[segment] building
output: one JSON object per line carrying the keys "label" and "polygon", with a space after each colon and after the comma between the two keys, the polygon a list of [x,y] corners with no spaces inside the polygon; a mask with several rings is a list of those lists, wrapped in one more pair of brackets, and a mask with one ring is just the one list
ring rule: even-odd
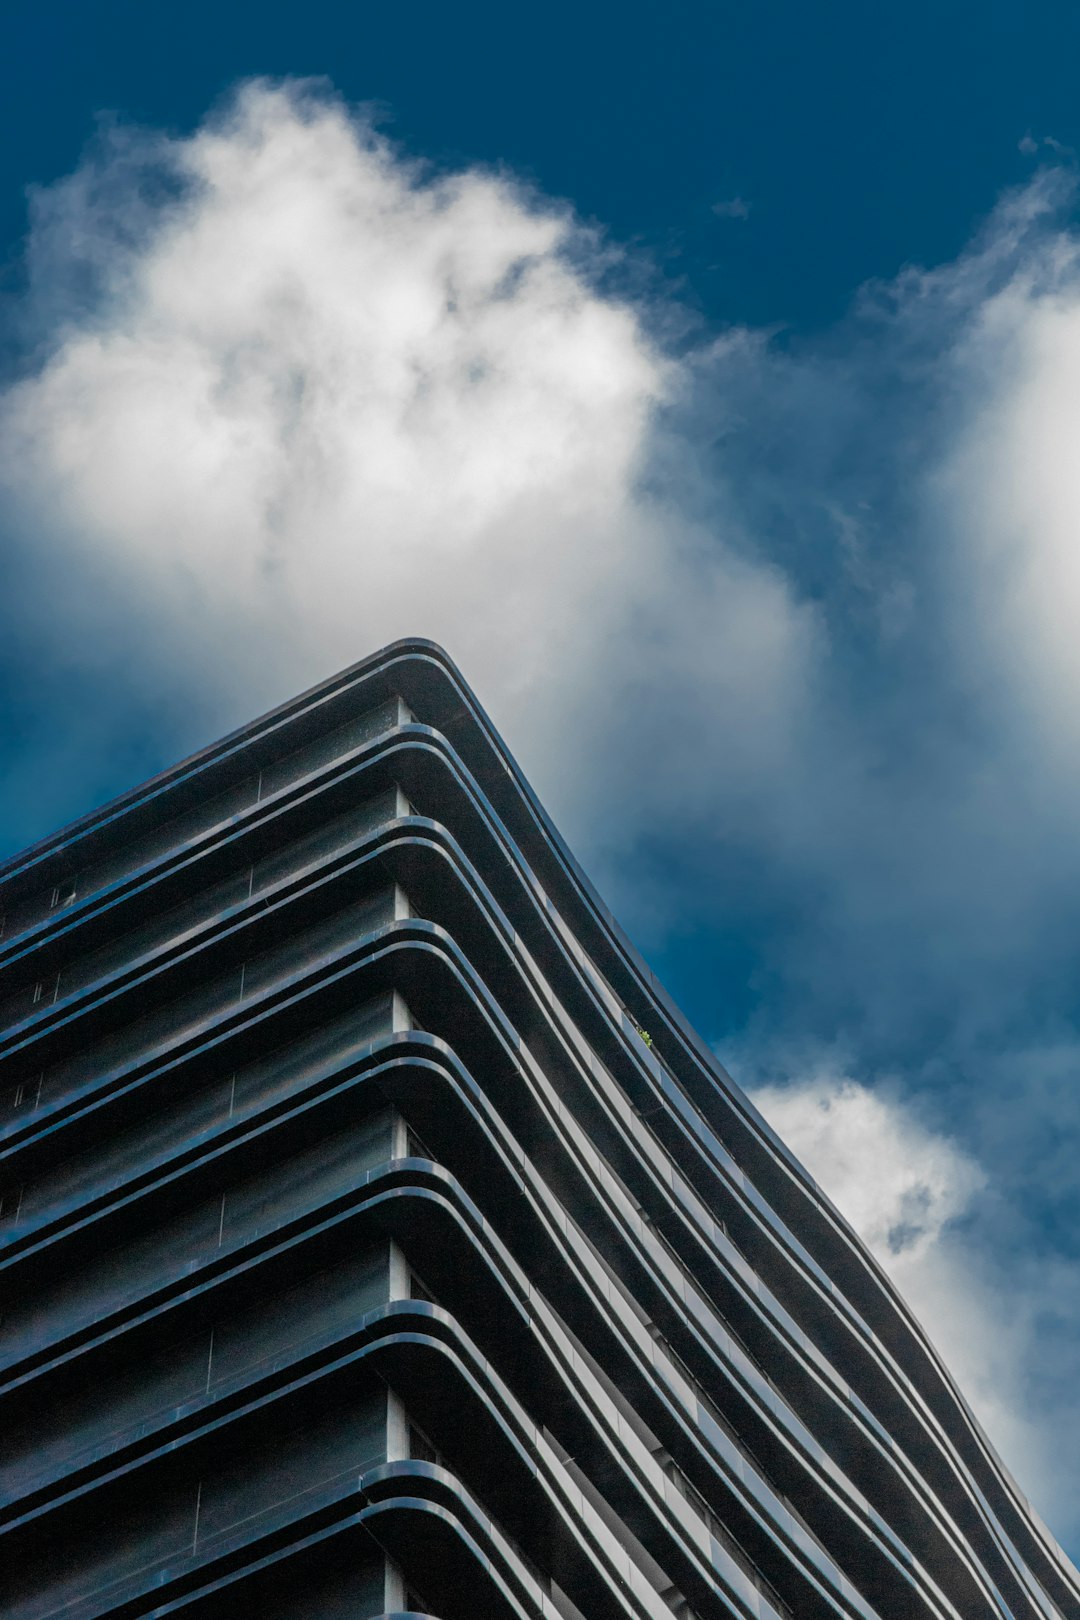
{"label": "building", "polygon": [[451,1620],[831,1619],[1080,1616],[1080,1581],[996,1458],[932,1348],[866,1251],[680,1017],[591,890],[455,668],[433,644],[400,642],[34,847],[0,870],[2,1201],[0,1613],[8,1620],[140,1615],[322,1617],[418,1613]]}

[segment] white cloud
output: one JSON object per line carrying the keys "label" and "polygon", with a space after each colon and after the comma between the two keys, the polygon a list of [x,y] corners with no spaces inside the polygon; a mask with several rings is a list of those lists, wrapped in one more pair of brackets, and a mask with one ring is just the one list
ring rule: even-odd
{"label": "white cloud", "polygon": [[[1040,1352],[1040,1318],[1046,1309],[1049,1275],[1023,1277],[1007,1264],[1000,1265],[979,1241],[976,1217],[989,1183],[985,1171],[951,1139],[926,1127],[912,1110],[897,1099],[826,1070],[797,1085],[761,1087],[752,1094],[757,1106],[858,1232],[920,1320],[986,1432],[1021,1480],[1037,1486],[1045,1500],[1069,1491],[1071,1466],[1062,1464],[1057,1435],[1080,1416],[1074,1397],[1057,1405],[1057,1428],[1049,1428],[1040,1405],[1035,1369]],[[1065,1508],[1058,1517],[1071,1529],[1072,1510]]]}
{"label": "white cloud", "polygon": [[[680,619],[712,601],[730,621],[738,646],[737,685],[763,680],[780,704],[787,682],[770,677],[772,663],[786,664],[797,615],[779,575],[704,549],[673,506],[640,494],[652,424],[678,379],[630,306],[594,288],[606,252],[561,209],[537,202],[494,173],[427,176],[333,100],[309,89],[249,84],[217,121],[181,141],[128,135],[38,204],[38,273],[47,289],[70,287],[81,262],[99,290],[89,307],[55,316],[46,360],[7,394],[0,423],[0,470],[31,531],[52,533],[133,602],[150,636],[221,689],[232,716],[285,694],[400,634],[429,634],[449,645],[526,754],[563,752],[563,729],[597,660],[594,642],[632,664],[635,633],[661,663],[685,658]],[[742,607],[763,638],[739,634]]]}
{"label": "white cloud", "polygon": [[985,667],[1003,681],[1025,728],[1037,728],[1041,762],[1064,769],[1075,784],[1080,738],[1080,645],[1076,630],[1080,609],[1080,544],[1077,533],[1080,493],[1080,253],[1075,241],[1062,237],[1039,259],[1039,278],[1023,273],[986,301],[959,356],[959,365],[989,387],[945,465],[942,480],[965,515],[961,526],[971,577],[983,583],[971,615],[980,632]]}
{"label": "white cloud", "polygon": [[920,1262],[938,1244],[946,1227],[967,1211],[975,1193],[985,1185],[985,1175],[953,1142],[924,1128],[897,1103],[851,1079],[824,1074],[802,1085],[762,1087],[753,1099],[786,1142],[828,1192],[882,1264],[890,1270]]}

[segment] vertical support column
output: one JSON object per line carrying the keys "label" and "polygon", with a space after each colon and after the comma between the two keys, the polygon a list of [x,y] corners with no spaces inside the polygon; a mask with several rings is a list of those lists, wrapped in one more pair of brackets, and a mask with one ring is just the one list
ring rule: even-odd
{"label": "vertical support column", "polygon": [[395,818],[402,818],[411,816],[416,813],[400,785],[395,785]]}
{"label": "vertical support column", "polygon": [[[394,1390],[388,1388],[386,1418],[386,1457],[388,1462],[407,1459],[409,1455],[409,1421],[404,1405]],[[406,1606],[405,1585],[402,1573],[394,1562],[388,1558],[385,1563],[384,1610],[389,1614],[402,1612]],[[395,1243],[391,1242],[389,1264],[389,1292],[391,1300],[408,1297],[409,1283],[409,1269],[403,1253]]]}
{"label": "vertical support column", "polygon": [[400,992],[395,990],[393,994],[392,1015],[392,1029],[394,1033],[406,1032],[414,1027],[413,1022],[408,1006]]}
{"label": "vertical support column", "polygon": [[403,1612],[406,1606],[405,1585],[402,1573],[394,1562],[387,1558],[385,1565],[384,1600],[384,1613],[393,1614]]}
{"label": "vertical support column", "polygon": [[[411,1298],[411,1270],[405,1254],[395,1242],[391,1241],[389,1260],[389,1298],[391,1302],[395,1300],[406,1300]],[[404,1156],[402,1153],[395,1156]]]}
{"label": "vertical support column", "polygon": [[400,1398],[391,1390],[387,1391],[387,1461],[392,1462],[406,1459],[409,1455],[409,1426],[407,1414]]}

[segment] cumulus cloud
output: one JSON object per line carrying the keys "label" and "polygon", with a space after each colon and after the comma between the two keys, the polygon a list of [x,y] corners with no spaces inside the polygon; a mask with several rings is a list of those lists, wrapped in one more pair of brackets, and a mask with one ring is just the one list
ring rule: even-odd
{"label": "cumulus cloud", "polygon": [[964,1213],[987,1179],[977,1165],[946,1138],[928,1131],[891,1099],[847,1078],[820,1073],[797,1087],[761,1087],[753,1100],[796,1154],[821,1182],[882,1264],[891,1269],[921,1262],[939,1242],[946,1227]]}
{"label": "cumulus cloud", "polygon": [[[86,758],[112,760],[89,788],[113,789],[397,635],[432,634],[453,651],[591,869],[655,957],[677,937],[695,939],[716,987],[701,1020],[747,1078],[787,1084],[768,1104],[911,1297],[1008,1453],[1062,1525],[1076,1496],[1032,1438],[1061,1408],[1062,1368],[1080,1340],[1074,1160],[1080,1141],[1075,944],[1080,935],[1080,847],[1074,835],[1080,704],[1077,434],[1080,430],[1080,239],[1069,224],[1070,180],[1051,168],[1008,198],[956,262],[862,290],[847,321],[811,343],[739,330],[675,350],[661,335],[677,326],[609,242],[500,172],[425,170],[321,87],[251,83],[190,136],[107,129],[72,177],[34,198],[24,298],[8,345],[21,359],[0,390],[0,493],[10,631],[29,638],[42,671],[12,729],[13,843],[80,809]],[[831,1045],[845,1049],[844,1083],[789,1055]],[[1002,1313],[995,1289],[1025,1305]]]}
{"label": "cumulus cloud", "polygon": [[[737,656],[782,696],[768,664],[786,658],[794,611],[780,577],[705,550],[674,511],[640,493],[650,428],[678,380],[630,305],[597,289],[605,252],[568,214],[489,172],[431,176],[395,152],[365,121],[313,87],[251,84],[218,117],[187,140],[114,132],[71,180],[38,197],[34,229],[39,300],[47,309],[43,359],[7,393],[0,422],[0,470],[26,531],[52,534],[69,557],[85,559],[136,612],[156,646],[197,669],[236,713],[286,693],[401,633],[431,634],[453,647],[504,723],[528,742],[538,709],[564,716],[591,667],[594,643],[626,647],[632,620],[660,658],[671,655],[682,608],[700,613],[691,581],[738,622],[740,600],[765,638],[742,636]],[[73,310],[73,286],[91,289]]]}
{"label": "cumulus cloud", "polygon": [[[859,1233],[925,1327],[979,1421],[1021,1478],[1039,1482],[1049,1498],[1069,1498],[1073,1465],[1061,1455],[1060,1433],[1080,1421],[1080,1405],[1052,1335],[1046,1343],[1048,1281],[1068,1297],[1069,1267],[1042,1262],[1042,1275],[1024,1274],[980,1240],[979,1226],[994,1198],[985,1170],[951,1138],[931,1129],[890,1088],[875,1091],[827,1067],[790,1086],[764,1086],[753,1093],[755,1103]],[[1057,1419],[1052,1429],[1044,1419],[1050,1401]],[[1072,1528],[1068,1510],[1058,1513],[1063,1526]]]}
{"label": "cumulus cloud", "polygon": [[1080,251],[1069,237],[1040,265],[1038,282],[1032,272],[1018,277],[987,300],[960,355],[960,364],[985,376],[987,356],[992,359],[997,383],[957,444],[947,469],[950,495],[967,507],[968,567],[990,587],[975,614],[986,663],[1003,677],[1020,708],[1023,725],[1037,729],[1039,754],[1074,783],[1080,738],[1080,647],[1076,632],[1080,602],[1080,553],[1075,526],[1080,503],[1080,471],[1075,450],[1080,434]]}
{"label": "cumulus cloud", "polygon": [[[561,256],[572,226],[565,216],[528,207],[497,177],[477,174],[428,182],[339,106],[295,89],[250,86],[220,120],[184,142],[120,140],[123,158],[172,183],[157,210],[130,218],[123,194],[103,217],[94,166],[41,200],[38,217],[51,251],[106,268],[98,302],[78,325],[66,327],[44,365],[8,395],[3,437],[8,483],[70,540],[107,559],[186,650],[194,633],[213,657],[226,624],[241,641],[240,673],[255,661],[252,637],[281,639],[285,685],[330,659],[346,658],[409,626],[466,623],[501,673],[521,654],[527,676],[537,644],[519,639],[545,575],[572,571],[577,588],[560,599],[570,624],[618,557],[618,522],[647,415],[664,393],[663,368],[623,309],[593,297]],[[505,568],[504,612],[477,618],[477,593],[502,561]],[[558,637],[560,596],[551,590],[536,617]],[[108,146],[97,164],[117,162]]]}

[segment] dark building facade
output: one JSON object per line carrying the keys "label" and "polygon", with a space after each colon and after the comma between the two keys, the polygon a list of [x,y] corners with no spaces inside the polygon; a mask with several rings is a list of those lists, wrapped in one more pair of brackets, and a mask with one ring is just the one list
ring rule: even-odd
{"label": "dark building facade", "polygon": [[1080,1616],[1079,1580],[996,1458],[918,1325],[850,1230],[686,1025],[591,890],[452,663],[433,644],[400,642],[26,852],[0,870],[0,1266],[0,1613],[9,1620],[155,1615],[533,1620],[837,1620]]}

